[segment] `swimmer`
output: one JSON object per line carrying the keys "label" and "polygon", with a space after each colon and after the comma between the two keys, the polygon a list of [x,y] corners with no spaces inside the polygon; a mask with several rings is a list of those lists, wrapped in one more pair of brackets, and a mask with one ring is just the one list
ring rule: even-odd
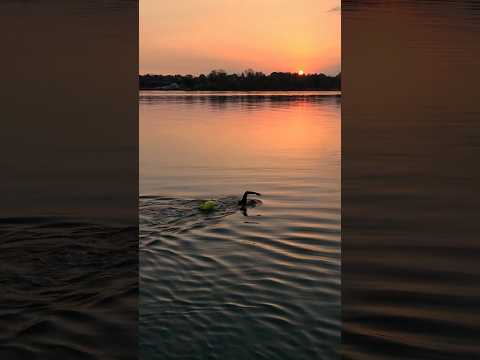
{"label": "swimmer", "polygon": [[261,196],[261,194],[256,192],[248,191],[246,191],[243,196],[241,200],[238,204],[241,208],[250,207],[254,207],[262,203],[260,202],[262,201],[255,199],[250,199],[250,201],[247,197],[251,194],[254,195]]}
{"label": "swimmer", "polygon": [[[262,204],[261,200],[255,199],[248,199],[248,195],[254,195],[261,196],[260,193],[250,191],[246,191],[243,196],[241,200],[238,202],[238,206],[240,206],[240,210],[246,215],[246,209],[248,208],[257,206]],[[203,202],[199,206],[199,210],[206,212],[210,212],[214,211],[218,209],[219,203],[215,200],[208,200]]]}

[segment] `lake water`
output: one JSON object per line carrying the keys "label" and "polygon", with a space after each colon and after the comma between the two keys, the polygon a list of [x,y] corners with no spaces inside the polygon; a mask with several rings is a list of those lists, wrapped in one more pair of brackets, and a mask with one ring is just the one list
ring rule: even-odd
{"label": "lake water", "polygon": [[[341,244],[341,140],[340,97],[338,93],[318,92],[283,92],[261,93],[209,92],[195,93],[150,91],[140,93],[140,274],[139,343],[142,359],[335,359],[339,357],[341,325],[340,290]],[[262,193],[260,206],[240,211],[236,203],[246,189]],[[216,199],[218,211],[203,214],[198,208],[201,200]]]}

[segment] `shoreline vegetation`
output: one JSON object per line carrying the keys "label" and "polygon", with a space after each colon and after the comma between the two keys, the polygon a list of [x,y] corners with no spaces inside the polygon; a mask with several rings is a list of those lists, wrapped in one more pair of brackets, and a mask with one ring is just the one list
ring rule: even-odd
{"label": "shoreline vegetation", "polygon": [[341,73],[335,76],[330,76],[323,74],[303,74],[284,72],[273,72],[269,75],[249,69],[239,74],[229,74],[223,70],[213,70],[207,75],[202,74],[197,76],[191,75],[155,75],[151,74],[139,75],[139,86],[140,90],[171,90],[194,91],[341,91]]}

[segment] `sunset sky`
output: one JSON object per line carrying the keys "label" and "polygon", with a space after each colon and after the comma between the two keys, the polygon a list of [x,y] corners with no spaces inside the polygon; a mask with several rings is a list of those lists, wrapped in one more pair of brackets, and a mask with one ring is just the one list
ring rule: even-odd
{"label": "sunset sky", "polygon": [[301,69],[308,73],[321,72],[334,75],[340,72],[341,29],[340,24],[340,0],[179,0],[173,1],[141,0],[140,5],[140,74],[150,73],[165,74],[194,74],[207,73],[213,69],[223,69],[229,72],[240,72],[248,68],[267,73],[274,71],[282,71],[295,72]]}

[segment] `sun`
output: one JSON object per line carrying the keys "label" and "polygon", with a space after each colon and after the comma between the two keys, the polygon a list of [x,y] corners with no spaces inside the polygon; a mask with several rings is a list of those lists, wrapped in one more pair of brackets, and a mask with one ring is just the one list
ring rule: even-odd
{"label": "sun", "polygon": [[301,68],[298,72],[298,75],[304,75],[304,72]]}

